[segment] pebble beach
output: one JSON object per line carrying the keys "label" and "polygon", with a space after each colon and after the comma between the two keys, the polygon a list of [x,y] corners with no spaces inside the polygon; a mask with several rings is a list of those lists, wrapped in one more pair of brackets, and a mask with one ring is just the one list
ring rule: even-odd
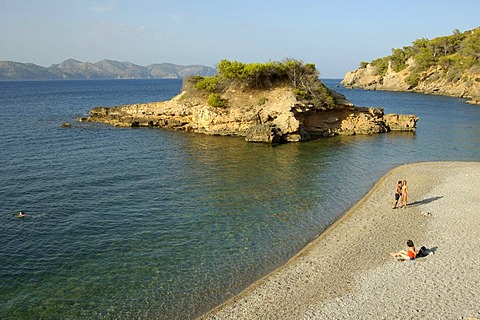
{"label": "pebble beach", "polygon": [[[431,162],[409,164],[396,167],[381,178],[367,195],[326,230],[283,266],[254,283],[238,295],[204,315],[200,319],[394,319],[480,319],[480,162]],[[413,240],[417,248],[424,246],[432,252],[426,257],[399,262],[388,253],[406,249],[407,239]],[[407,180],[409,187],[409,205],[405,208],[391,209],[397,180]]]}

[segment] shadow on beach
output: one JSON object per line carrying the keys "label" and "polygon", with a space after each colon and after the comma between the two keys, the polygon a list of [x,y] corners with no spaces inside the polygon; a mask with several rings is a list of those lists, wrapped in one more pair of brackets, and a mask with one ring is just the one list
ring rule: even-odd
{"label": "shadow on beach", "polygon": [[408,204],[408,206],[412,207],[413,206],[418,206],[430,203],[440,199],[444,197],[442,196],[435,196],[430,198],[418,201],[413,202]]}

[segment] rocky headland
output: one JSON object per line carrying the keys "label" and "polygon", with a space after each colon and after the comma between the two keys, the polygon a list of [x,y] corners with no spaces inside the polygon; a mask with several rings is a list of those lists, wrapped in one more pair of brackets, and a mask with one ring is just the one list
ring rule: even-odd
{"label": "rocky headland", "polygon": [[470,99],[466,102],[480,105],[480,27],[473,30],[460,33],[457,29],[452,36],[439,37],[431,40],[425,39],[420,39],[413,42],[412,46],[392,50],[392,55],[374,60],[370,63],[362,62],[359,68],[346,74],[342,82],[344,86],[352,88],[361,88],[369,90],[411,91],[429,94],[437,94]]}
{"label": "rocky headland", "polygon": [[244,136],[247,141],[275,143],[306,141],[328,136],[382,133],[394,130],[405,131],[415,131],[418,118],[414,115],[385,114],[381,108],[367,108],[354,106],[341,95],[326,88],[318,78],[318,72],[313,65],[291,60],[284,63],[246,64],[224,60],[219,65],[218,75],[211,77],[191,77],[185,79],[180,93],[168,101],[110,107],[99,107],[92,109],[87,117],[77,118],[82,122],[99,122],[121,127],[155,127],[214,135]]}

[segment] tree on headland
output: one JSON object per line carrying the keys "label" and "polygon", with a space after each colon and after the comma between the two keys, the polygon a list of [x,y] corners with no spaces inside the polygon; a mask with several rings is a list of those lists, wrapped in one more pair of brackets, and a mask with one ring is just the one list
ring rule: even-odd
{"label": "tree on headland", "polygon": [[[373,60],[370,64],[375,67],[377,74],[384,76],[387,71],[389,63],[394,71],[399,72],[407,67],[407,61],[412,58],[415,63],[413,69],[405,81],[411,86],[415,86],[419,79],[422,72],[426,71],[433,66],[439,66],[448,69],[448,75],[451,80],[456,80],[467,70],[474,68],[480,68],[480,27],[473,30],[461,32],[456,28],[450,36],[437,37],[431,40],[424,38],[414,40],[411,46],[406,46],[402,49],[396,48],[392,49],[392,54],[386,57]],[[361,63],[360,68],[366,67],[367,63]]]}

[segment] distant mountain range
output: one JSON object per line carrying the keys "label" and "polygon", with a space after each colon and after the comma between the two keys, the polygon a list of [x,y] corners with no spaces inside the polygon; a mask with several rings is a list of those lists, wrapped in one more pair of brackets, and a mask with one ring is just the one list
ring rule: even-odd
{"label": "distant mountain range", "polygon": [[45,67],[29,63],[22,63],[10,61],[0,61],[0,80],[73,80],[96,79],[155,79],[164,78],[171,79],[197,75],[204,76],[211,76],[216,73],[216,69],[207,66],[197,65],[184,66],[167,63],[154,64],[146,66],[142,66],[127,62],[123,62],[108,60],[104,59],[95,63],[83,62],[73,59],[69,59],[58,64],[54,64],[49,67]]}

